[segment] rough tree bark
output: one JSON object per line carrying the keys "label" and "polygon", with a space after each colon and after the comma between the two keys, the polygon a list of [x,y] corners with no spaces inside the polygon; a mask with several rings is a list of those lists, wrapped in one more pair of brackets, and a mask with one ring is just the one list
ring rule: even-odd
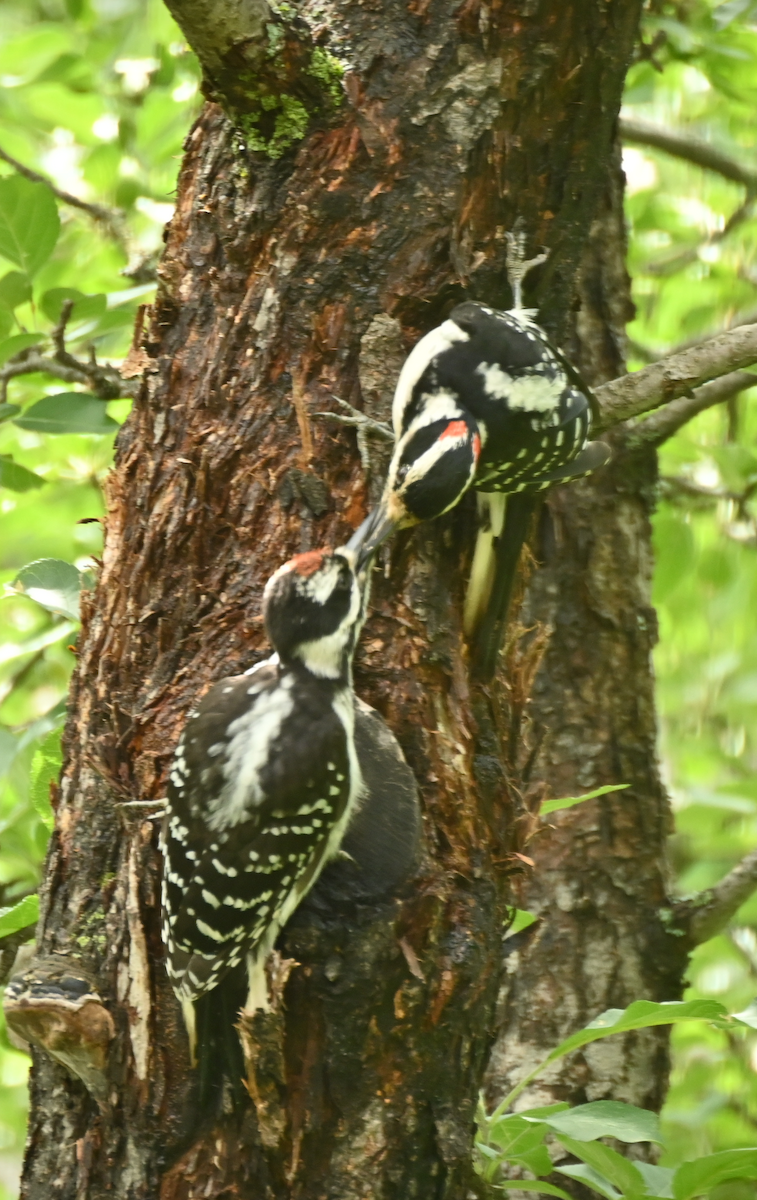
{"label": "rough tree bark", "polygon": [[[543,322],[597,383],[622,373],[623,322],[628,316],[615,119],[639,19],[640,0],[525,0],[496,3],[391,2],[302,6],[292,28],[261,5],[239,6],[251,24],[247,43],[234,42],[231,3],[208,70],[209,101],[189,135],[155,303],[137,332],[129,366],[144,377],[132,414],[119,435],[101,578],[86,600],[37,953],[89,981],[91,998],[60,1036],[89,1061],[91,1091],[36,1049],[24,1197],[120,1197],[464,1198],[477,1188],[471,1165],[473,1113],[493,1044],[487,1087],[493,1098],[567,1032],[605,1007],[680,994],[684,945],[662,925],[667,808],[656,771],[650,654],[656,625],[649,601],[649,520],[654,468],[650,450],[619,458],[596,480],[554,492],[542,513],[521,620],[490,691],[470,685],[460,608],[474,527],[474,498],[437,524],[397,538],[375,574],[372,611],[356,661],[356,691],[381,711],[401,743],[421,790],[428,856],[407,894],[388,909],[361,908],[346,923],[321,919],[313,906],[282,936],[282,952],[295,960],[280,1013],[251,1068],[252,1102],[243,1118],[192,1131],[191,1076],[179,1013],[163,969],[157,914],[159,863],[154,825],[120,804],[162,796],[167,765],[187,709],[212,680],[250,665],[265,652],[259,602],[266,577],[291,553],[346,539],[365,513],[371,487],[355,450],[355,437],[314,416],[339,397],[380,412],[405,349],[465,295],[507,307],[504,233],[523,217],[533,248],[549,247],[550,259],[527,290]],[[660,1102],[668,1067],[663,1036],[590,1047],[540,1087],[552,1099],[612,1096],[654,1106]],[[535,838],[534,800],[620,780],[633,786],[619,796],[564,813]],[[286,78],[297,102],[275,111],[305,121],[291,147],[249,79],[250,62],[273,90]],[[349,61],[343,105],[333,107],[333,83],[313,70],[312,47],[324,45]],[[501,942],[513,899],[542,916],[533,933]],[[208,10],[175,0],[171,8],[192,39]]]}

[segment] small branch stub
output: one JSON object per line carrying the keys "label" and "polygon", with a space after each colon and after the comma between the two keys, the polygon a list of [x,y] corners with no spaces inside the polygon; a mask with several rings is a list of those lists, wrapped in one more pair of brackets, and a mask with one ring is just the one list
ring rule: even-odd
{"label": "small branch stub", "polygon": [[343,67],[333,55],[315,43],[308,26],[302,19],[286,17],[261,0],[242,5],[232,0],[211,3],[207,0],[167,0],[167,5],[198,56],[204,71],[206,95],[220,103],[233,121],[249,149],[275,160],[304,136],[312,119],[327,116],[341,104]]}

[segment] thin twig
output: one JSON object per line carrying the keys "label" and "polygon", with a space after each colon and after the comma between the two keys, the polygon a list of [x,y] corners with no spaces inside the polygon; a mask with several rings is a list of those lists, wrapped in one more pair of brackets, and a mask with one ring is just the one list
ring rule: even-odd
{"label": "thin twig", "polygon": [[0,148],[0,159],[4,161],[20,174],[32,182],[44,184],[60,202],[83,211],[104,228],[110,237],[125,249],[127,240],[125,233],[122,212],[98,204],[85,201],[66,191],[58,188],[48,178],[23,164]]}
{"label": "thin twig", "polygon": [[0,391],[12,378],[35,373],[45,373],[64,382],[88,384],[95,395],[102,399],[135,398],[139,390],[139,379],[127,380],[122,379],[116,367],[105,365],[97,365],[95,371],[90,364],[77,361],[76,367],[63,365],[53,358],[36,353],[27,353],[25,357],[16,356],[0,369]]}
{"label": "thin twig", "polygon": [[719,174],[753,192],[757,191],[757,168],[746,167],[703,140],[634,120],[620,119],[619,128],[622,140],[654,147],[674,156]]}
{"label": "thin twig", "polygon": [[26,348],[11,358],[5,366],[0,369],[0,396],[5,400],[9,379],[42,371],[66,382],[86,383],[99,398],[106,400],[127,397],[135,398],[139,390],[139,381],[127,381],[123,379],[117,369],[108,365],[101,365],[97,362],[94,347],[90,347],[90,361],[79,360],[67,350],[65,342],[66,329],[74,308],[74,301],[66,298],[62,305],[59,320],[48,336],[56,349],[53,357],[46,357],[36,352],[36,347]]}
{"label": "thin twig", "polygon": [[638,423],[627,427],[624,433],[623,444],[625,449],[636,450],[646,446],[659,446],[685,424],[707,408],[729,400],[746,389],[757,385],[757,376],[745,371],[735,371],[722,376],[694,390],[690,396],[680,397]]}
{"label": "thin twig", "polygon": [[600,408],[599,430],[606,430],[622,421],[642,414],[690,393],[704,383],[754,364],[757,360],[757,323],[719,334],[688,350],[668,356],[634,373],[624,376],[598,387],[595,392]]}
{"label": "thin twig", "polygon": [[715,886],[676,904],[674,908],[677,926],[686,932],[691,945],[698,945],[719,933],[739,908],[757,889],[757,849],[746,856]]}

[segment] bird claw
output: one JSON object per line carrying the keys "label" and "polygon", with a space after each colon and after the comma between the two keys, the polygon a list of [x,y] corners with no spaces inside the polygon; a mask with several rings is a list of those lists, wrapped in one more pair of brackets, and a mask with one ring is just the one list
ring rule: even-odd
{"label": "bird claw", "polygon": [[507,245],[506,266],[508,279],[513,293],[513,310],[523,310],[522,295],[522,283],[528,273],[534,268],[547,260],[550,253],[546,250],[530,259],[525,258],[526,235],[518,220],[513,231],[506,232]]}
{"label": "bird claw", "polygon": [[343,414],[335,413],[330,411],[316,412],[315,416],[328,418],[339,423],[356,429],[358,446],[364,472],[369,475],[371,471],[371,464],[368,437],[372,435],[384,441],[394,442],[394,434],[389,425],[375,420],[355,408],[348,402],[334,395],[333,399],[347,411]]}

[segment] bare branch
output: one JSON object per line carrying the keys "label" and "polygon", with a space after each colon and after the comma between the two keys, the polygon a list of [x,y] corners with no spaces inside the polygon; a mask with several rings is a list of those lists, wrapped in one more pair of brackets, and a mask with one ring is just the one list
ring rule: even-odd
{"label": "bare branch", "polygon": [[698,345],[679,353],[672,354],[638,371],[599,386],[595,392],[600,408],[599,430],[606,430],[617,423],[642,414],[691,393],[693,389],[704,383],[751,365],[757,362],[757,324],[750,324],[719,334]]}
{"label": "bare branch", "polygon": [[674,909],[677,926],[686,931],[691,945],[698,945],[719,933],[741,906],[757,889],[757,849],[743,858],[739,864],[715,886],[677,904]]}
{"label": "bare branch", "polygon": [[8,383],[11,379],[35,373],[44,373],[64,382],[84,384],[101,399],[134,398],[138,395],[140,379],[124,380],[116,367],[94,361],[85,362],[74,357],[64,348],[61,356],[48,357],[41,354],[34,348],[21,352],[6,363],[0,370],[0,397],[5,395]]}
{"label": "bare branch", "polygon": [[23,164],[0,148],[0,159],[4,161],[20,174],[32,182],[44,184],[60,202],[83,211],[99,224],[112,239],[125,248],[127,239],[125,233],[122,214],[117,210],[113,210],[101,205],[85,201],[64,190],[57,188],[48,178]]}
{"label": "bare branch", "polygon": [[623,447],[628,450],[634,450],[646,446],[659,446],[685,424],[707,408],[725,402],[749,387],[757,386],[757,377],[745,371],[736,371],[723,376],[694,390],[690,396],[683,396],[662,408],[634,426],[627,427],[623,440]]}
{"label": "bare branch", "polygon": [[757,170],[746,167],[702,140],[634,120],[621,119],[619,123],[620,134],[623,141],[651,146],[679,158],[714,172],[745,187],[748,192],[757,192]]}

